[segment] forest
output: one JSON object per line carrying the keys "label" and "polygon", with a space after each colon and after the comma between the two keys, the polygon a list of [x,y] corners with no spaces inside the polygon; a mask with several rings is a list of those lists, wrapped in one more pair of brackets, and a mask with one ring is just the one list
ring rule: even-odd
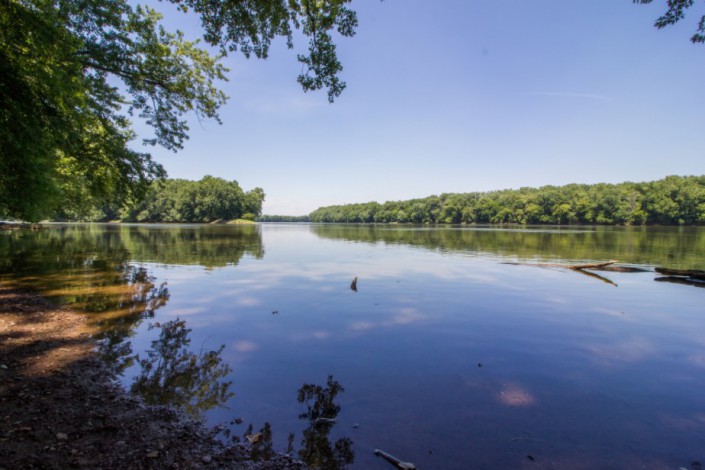
{"label": "forest", "polygon": [[258,217],[257,221],[262,222],[269,222],[292,223],[294,222],[299,223],[303,223],[310,222],[310,219],[308,215],[300,216],[278,215],[268,215],[266,214]]}
{"label": "forest", "polygon": [[576,184],[502,190],[488,192],[450,193],[403,201],[392,201],[381,204],[376,202],[321,207],[309,215],[310,222],[452,224],[556,224],[639,225],[705,225],[705,176],[668,176],[661,180],[639,183],[626,182],[617,184]]}
{"label": "forest", "polygon": [[88,208],[65,206],[56,211],[52,219],[56,221],[104,221],[119,220],[127,222],[207,223],[222,220],[244,219],[253,221],[261,214],[265,193],[261,188],[255,188],[250,191],[245,192],[235,180],[231,181],[211,176],[205,176],[199,182],[181,179],[168,179],[152,182],[143,198],[133,203],[122,206],[107,204],[102,206]]}

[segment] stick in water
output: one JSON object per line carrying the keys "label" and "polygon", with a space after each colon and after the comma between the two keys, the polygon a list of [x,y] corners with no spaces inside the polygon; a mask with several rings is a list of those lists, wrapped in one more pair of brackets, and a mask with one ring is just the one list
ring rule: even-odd
{"label": "stick in water", "polygon": [[380,456],[392,464],[397,468],[401,470],[416,470],[416,466],[410,462],[405,462],[396,457],[381,450],[377,449],[373,451],[376,456]]}

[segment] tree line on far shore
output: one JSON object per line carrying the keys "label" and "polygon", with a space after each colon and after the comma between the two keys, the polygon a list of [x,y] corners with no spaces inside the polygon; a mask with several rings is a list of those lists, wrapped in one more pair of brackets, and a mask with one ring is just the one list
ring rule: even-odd
{"label": "tree line on far shore", "polygon": [[658,181],[639,183],[628,182],[617,184],[575,184],[485,192],[459,193],[449,193],[419,199],[386,202],[382,204],[375,202],[322,207],[309,214],[310,222],[363,223],[375,223],[460,224],[465,223],[494,224],[570,224],[637,225],[653,224],[670,225],[692,225],[705,224],[705,176],[669,176]]}
{"label": "tree line on far shore", "polygon": [[261,214],[265,193],[260,187],[245,192],[235,180],[231,181],[211,176],[205,176],[199,182],[182,179],[169,179],[153,182],[141,200],[124,206],[106,204],[99,207],[63,207],[54,214],[53,220],[62,221],[101,221],[120,220],[126,222],[158,222],[205,223],[221,220],[246,219],[254,221]]}
{"label": "tree line on far shore", "polygon": [[308,215],[301,216],[279,215],[265,215],[258,217],[257,221],[264,222],[293,223],[291,222],[301,223],[310,222],[310,219]]}

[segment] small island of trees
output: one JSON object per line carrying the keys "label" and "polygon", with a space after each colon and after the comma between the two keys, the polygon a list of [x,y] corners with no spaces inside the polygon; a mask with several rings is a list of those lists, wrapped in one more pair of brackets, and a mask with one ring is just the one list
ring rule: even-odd
{"label": "small island of trees", "polygon": [[673,225],[692,225],[705,224],[705,176],[670,176],[654,182],[609,184],[603,183],[591,185],[577,184],[485,192],[451,193],[411,200],[327,206],[317,209],[308,216],[312,222],[364,223],[468,224],[557,224],[641,225],[650,224]]}
{"label": "small island of trees", "polygon": [[98,207],[66,206],[58,210],[54,215],[53,220],[62,221],[105,221],[118,220],[130,222],[206,223],[222,220],[244,219],[253,221],[261,214],[265,193],[261,188],[255,188],[250,191],[245,192],[235,180],[231,181],[211,176],[205,176],[199,182],[182,179],[169,179],[152,182],[144,197],[136,202],[122,206],[107,204]]}

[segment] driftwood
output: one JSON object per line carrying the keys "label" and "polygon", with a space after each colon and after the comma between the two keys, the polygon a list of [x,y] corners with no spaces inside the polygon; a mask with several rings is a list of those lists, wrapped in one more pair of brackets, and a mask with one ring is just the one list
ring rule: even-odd
{"label": "driftwood", "polygon": [[651,272],[651,270],[636,267],[628,266],[607,265],[603,267],[597,268],[593,268],[594,270],[603,271],[625,273],[642,273]]}
{"label": "driftwood", "polygon": [[617,284],[605,277],[588,271],[586,270],[607,270],[611,267],[615,269],[612,265],[618,262],[615,260],[610,260],[610,261],[595,263],[587,263],[570,265],[555,263],[525,263],[511,262],[505,264],[541,267],[569,269],[578,272],[587,276],[595,278],[601,281],[617,287]]}
{"label": "driftwood", "polygon": [[615,260],[605,262],[597,263],[592,263],[572,265],[568,266],[569,269],[577,270],[590,269],[600,269],[616,263],[618,262]]}
{"label": "driftwood", "polygon": [[396,457],[381,450],[375,448],[374,453],[376,456],[380,456],[396,467],[397,469],[404,470],[416,470],[416,466],[410,462],[405,462]]}
{"label": "driftwood", "polygon": [[614,264],[618,262],[615,259],[610,261],[597,263],[590,263],[569,265],[557,263],[528,263],[510,262],[505,264],[528,266],[543,267],[552,267],[559,268],[576,270],[591,269],[601,269]]}
{"label": "driftwood", "polygon": [[654,269],[658,273],[663,274],[669,276],[674,276],[683,277],[701,280],[705,280],[705,271],[699,270],[683,270],[658,267]]}

